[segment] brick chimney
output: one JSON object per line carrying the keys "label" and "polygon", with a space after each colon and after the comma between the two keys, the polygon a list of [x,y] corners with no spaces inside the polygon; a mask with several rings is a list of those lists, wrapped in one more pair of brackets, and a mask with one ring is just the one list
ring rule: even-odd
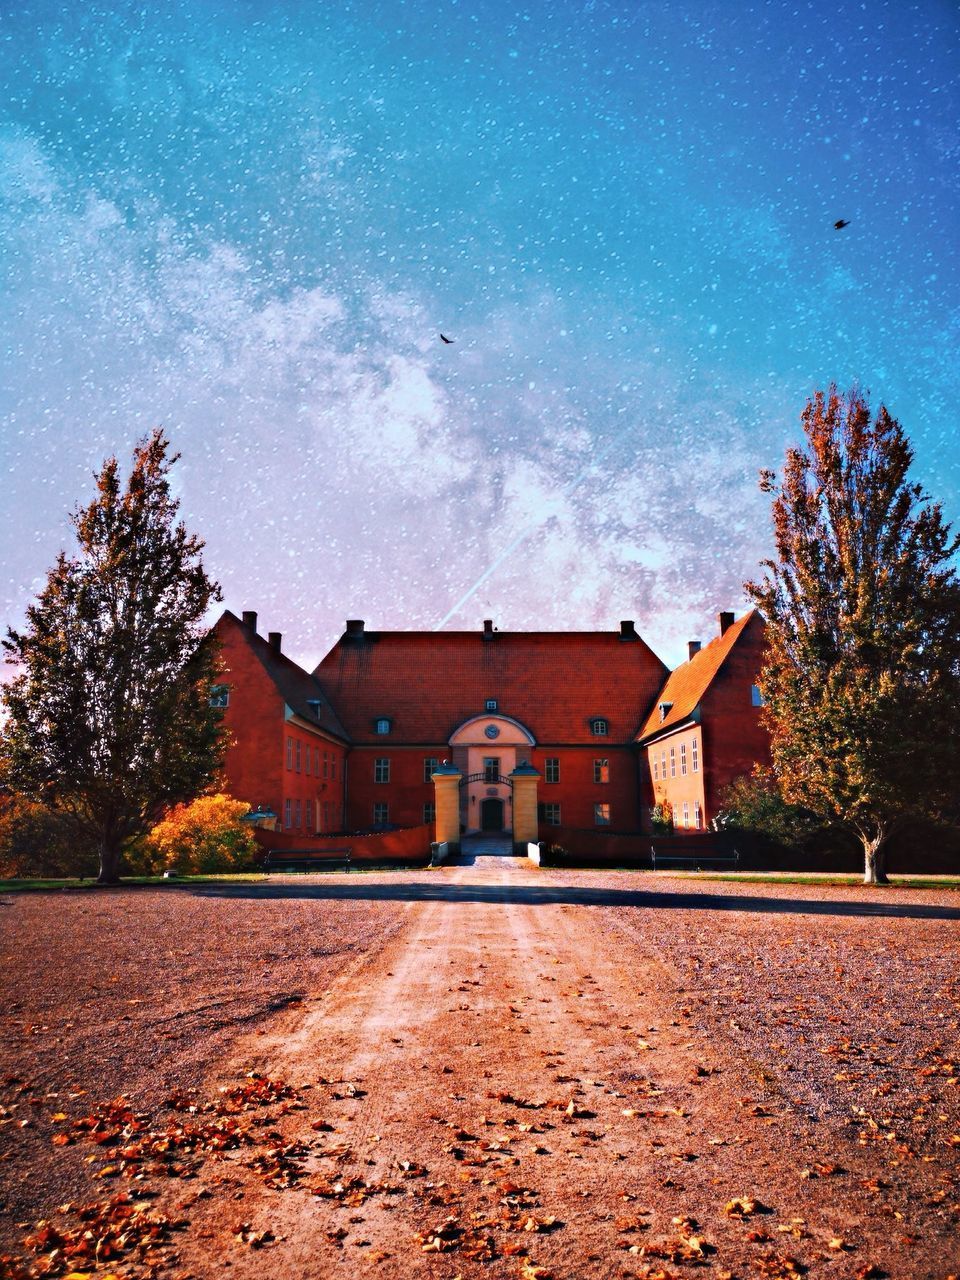
{"label": "brick chimney", "polygon": [[257,612],[253,611],[243,611],[242,616],[242,622],[254,632],[257,630]]}
{"label": "brick chimney", "polygon": [[348,619],[346,622],[346,634],[352,636],[358,637],[363,635],[365,624],[364,620],[356,619]]}
{"label": "brick chimney", "polygon": [[276,632],[268,632],[268,642],[273,649],[279,654],[282,650],[282,633]]}
{"label": "brick chimney", "polygon": [[688,643],[688,659],[692,659],[701,649],[701,640],[690,640]]}
{"label": "brick chimney", "polygon": [[620,640],[634,640],[638,638],[635,628],[635,624],[633,620],[621,620],[620,625]]}
{"label": "brick chimney", "polygon": [[735,616],[733,612],[721,612],[718,617],[720,634],[722,636],[733,624],[735,620]]}

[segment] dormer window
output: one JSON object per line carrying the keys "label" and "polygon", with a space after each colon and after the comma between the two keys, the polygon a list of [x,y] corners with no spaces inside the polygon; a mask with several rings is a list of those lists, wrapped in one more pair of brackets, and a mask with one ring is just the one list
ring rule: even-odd
{"label": "dormer window", "polygon": [[590,723],[591,733],[595,736],[606,736],[608,733],[608,723],[606,719],[602,718],[593,718]]}
{"label": "dormer window", "polygon": [[387,718],[378,718],[375,723],[375,733],[379,735],[386,735],[390,733],[391,729],[391,721]]}
{"label": "dormer window", "polygon": [[496,712],[498,708],[498,702],[496,698],[488,698],[485,702],[485,710],[488,712]]}
{"label": "dormer window", "polygon": [[229,686],[222,684],[211,686],[209,701],[209,706],[217,708],[226,708],[229,704]]}
{"label": "dormer window", "polygon": [[659,705],[659,714],[661,723],[664,721],[671,710],[673,705],[671,702],[661,702]]}

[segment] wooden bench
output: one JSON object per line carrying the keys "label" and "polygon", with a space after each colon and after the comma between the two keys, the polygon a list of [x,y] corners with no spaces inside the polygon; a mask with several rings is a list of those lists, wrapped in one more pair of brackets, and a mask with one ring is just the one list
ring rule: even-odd
{"label": "wooden bench", "polygon": [[707,850],[702,853],[684,852],[686,853],[658,852],[655,846],[651,846],[651,853],[653,870],[666,868],[667,864],[679,868],[686,867],[697,871],[702,870],[709,864],[710,869],[737,868],[739,860],[739,852],[735,849],[730,853],[722,853]]}
{"label": "wooden bench", "polygon": [[351,847],[320,850],[268,850],[264,863],[264,870],[333,870],[340,869],[348,872],[350,868]]}

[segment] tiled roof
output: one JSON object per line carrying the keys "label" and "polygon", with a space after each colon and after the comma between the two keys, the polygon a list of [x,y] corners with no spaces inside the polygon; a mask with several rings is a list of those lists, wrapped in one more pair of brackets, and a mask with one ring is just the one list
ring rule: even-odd
{"label": "tiled roof", "polygon": [[228,620],[234,624],[264,668],[286,705],[304,720],[315,725],[323,731],[343,740],[348,740],[342,724],[317,680],[250,627],[246,625],[229,610],[225,610],[217,624],[218,629]]}
{"label": "tiled roof", "polygon": [[[762,620],[757,610],[751,610],[729,626],[723,634],[716,637],[686,662],[677,667],[669,676],[637,738],[638,742],[656,736],[687,720],[700,702],[714,678],[754,618],[762,625]],[[659,707],[662,702],[672,704],[665,718],[661,721]]]}
{"label": "tiled roof", "polygon": [[[608,720],[608,741],[631,742],[669,671],[638,636],[622,639],[619,632],[496,632],[488,639],[478,632],[346,632],[314,671],[354,742],[444,743],[464,720],[484,714],[486,699],[497,699],[497,713],[522,722],[539,743],[598,743],[589,726],[592,717]],[[373,733],[378,717],[392,721],[388,738]]]}

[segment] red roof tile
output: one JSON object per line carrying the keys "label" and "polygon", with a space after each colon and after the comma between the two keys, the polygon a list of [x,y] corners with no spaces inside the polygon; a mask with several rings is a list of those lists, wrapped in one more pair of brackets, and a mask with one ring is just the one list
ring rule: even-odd
{"label": "red roof tile", "polygon": [[[734,623],[721,635],[716,637],[686,662],[677,667],[670,675],[657,698],[656,703],[637,737],[637,742],[654,737],[687,720],[701,700],[718,672],[754,618],[762,626],[762,616],[755,610],[751,610]],[[666,716],[661,721],[659,708],[661,703],[672,704]]]}
{"label": "red roof tile", "polygon": [[[344,634],[314,672],[354,742],[445,743],[463,721],[485,713],[485,700],[496,698],[498,713],[519,721],[529,729],[538,743],[597,743],[590,729],[590,718],[601,717],[608,721],[608,741],[631,742],[669,671],[640,638],[621,639],[619,632],[495,632],[489,640],[479,632],[368,632]],[[373,733],[378,717],[392,721],[388,740]]]}

